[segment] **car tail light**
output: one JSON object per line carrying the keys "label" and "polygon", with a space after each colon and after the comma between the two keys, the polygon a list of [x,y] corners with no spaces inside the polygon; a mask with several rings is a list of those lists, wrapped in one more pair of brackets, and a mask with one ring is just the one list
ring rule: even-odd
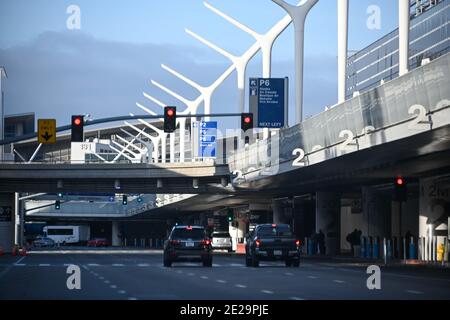
{"label": "car tail light", "polygon": [[179,245],[181,242],[178,240],[170,240],[170,244],[173,245]]}
{"label": "car tail light", "polygon": [[193,230],[192,226],[190,226],[186,227],[187,230],[192,231]]}
{"label": "car tail light", "polygon": [[297,247],[300,247],[301,245],[301,241],[300,240],[296,240],[295,244],[296,244]]}
{"label": "car tail light", "polygon": [[276,228],[277,226],[277,224],[272,224],[272,228]]}
{"label": "car tail light", "polygon": [[211,244],[211,240],[207,239],[203,240],[202,241],[202,245],[207,246],[209,246]]}
{"label": "car tail light", "polygon": [[256,240],[256,242],[255,242],[257,247],[259,248],[261,245],[261,241],[260,240]]}

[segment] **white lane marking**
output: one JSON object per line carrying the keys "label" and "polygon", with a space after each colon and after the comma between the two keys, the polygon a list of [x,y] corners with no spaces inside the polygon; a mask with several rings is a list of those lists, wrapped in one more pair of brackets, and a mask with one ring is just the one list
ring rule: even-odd
{"label": "white lane marking", "polygon": [[89,263],[88,266],[93,267],[98,267],[99,265],[100,264],[93,263]]}
{"label": "white lane marking", "polygon": [[186,275],[191,276],[195,276],[195,274],[193,273],[189,273]]}
{"label": "white lane marking", "polygon": [[119,290],[118,293],[121,294],[126,294],[126,291],[124,290]]}
{"label": "white lane marking", "polygon": [[24,256],[22,257],[14,263],[16,264],[14,265],[19,265],[21,261],[22,262],[26,257],[27,256]]}
{"label": "white lane marking", "polygon": [[288,272],[284,274],[287,276],[292,276],[295,274],[291,273]]}
{"label": "white lane marking", "polygon": [[292,297],[288,298],[291,300],[300,301],[306,300],[305,299],[297,297]]}
{"label": "white lane marking", "polygon": [[243,267],[246,265],[242,264],[233,263],[229,265],[232,267]]}
{"label": "white lane marking", "polygon": [[269,290],[261,290],[262,293],[269,294],[274,294],[274,292]]}
{"label": "white lane marking", "polygon": [[48,264],[42,263],[38,265],[41,267],[49,267],[52,265]]}
{"label": "white lane marking", "polygon": [[139,299],[133,297],[129,297],[128,300],[130,300],[135,301]]}
{"label": "white lane marking", "polygon": [[180,270],[177,271],[178,274],[182,274],[184,272]]}
{"label": "white lane marking", "polygon": [[406,292],[411,294],[420,295],[424,294],[423,292],[414,290],[406,290]]}
{"label": "white lane marking", "polygon": [[227,283],[227,281],[223,280],[216,280],[216,282],[223,284]]}
{"label": "white lane marking", "polygon": [[308,276],[309,279],[317,279],[320,277],[314,276]]}
{"label": "white lane marking", "polygon": [[113,267],[123,267],[126,265],[122,264],[112,264]]}
{"label": "white lane marking", "polygon": [[201,276],[201,279],[207,280],[208,278],[209,280],[208,276]]}
{"label": "white lane marking", "polygon": [[345,283],[345,281],[339,280],[333,280],[333,282],[340,284],[341,284]]}
{"label": "white lane marking", "polygon": [[223,265],[214,263],[213,266],[214,267],[220,267]]}
{"label": "white lane marking", "polygon": [[109,280],[105,280],[104,283],[106,284],[110,284],[110,281]]}
{"label": "white lane marking", "polygon": [[245,285],[240,284],[236,284],[235,287],[244,289],[248,287]]}
{"label": "white lane marking", "polygon": [[150,264],[142,263],[137,265],[139,266],[137,267],[150,267]]}
{"label": "white lane marking", "polygon": [[110,288],[115,289],[118,287],[115,285],[110,285]]}
{"label": "white lane marking", "polygon": [[100,280],[104,280],[104,277],[102,276],[99,277]]}
{"label": "white lane marking", "polygon": [[65,267],[68,267],[72,265],[73,264],[71,264],[66,263],[62,265]]}

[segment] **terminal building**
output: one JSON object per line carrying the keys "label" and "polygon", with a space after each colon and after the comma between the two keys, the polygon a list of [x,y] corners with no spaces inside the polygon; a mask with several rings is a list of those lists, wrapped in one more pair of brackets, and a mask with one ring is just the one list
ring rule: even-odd
{"label": "terminal building", "polygon": [[[450,50],[450,28],[449,23],[450,19],[450,0],[411,0],[410,45],[409,70],[412,70],[449,52]],[[355,54],[348,59],[346,94],[347,99],[378,86],[382,83],[397,78],[399,74],[399,63],[398,54],[399,50],[398,33],[398,28]]]}

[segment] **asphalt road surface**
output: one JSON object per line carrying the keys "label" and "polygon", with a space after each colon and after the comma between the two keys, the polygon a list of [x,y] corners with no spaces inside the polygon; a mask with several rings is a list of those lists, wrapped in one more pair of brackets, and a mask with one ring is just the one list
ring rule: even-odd
{"label": "asphalt road surface", "polygon": [[[214,255],[214,268],[204,268],[198,263],[175,263],[172,268],[163,268],[162,263],[162,252],[156,252],[96,251],[91,253],[67,251],[68,252],[44,252],[32,253],[25,257],[0,256],[0,299],[59,299],[169,300],[311,300],[334,299],[450,299],[450,270],[410,267],[395,267],[381,268],[381,290],[368,290],[367,285],[367,266],[345,262],[323,262],[312,260],[303,260],[300,268],[286,268],[283,263],[262,263],[260,268],[246,268],[243,256]],[[66,271],[69,265],[78,265],[81,271],[81,290],[69,290],[66,283],[69,276]]]}

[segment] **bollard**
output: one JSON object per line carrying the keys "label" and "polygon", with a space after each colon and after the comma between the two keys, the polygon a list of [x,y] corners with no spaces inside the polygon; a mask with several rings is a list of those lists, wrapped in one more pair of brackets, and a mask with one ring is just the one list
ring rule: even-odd
{"label": "bollard", "polygon": [[384,264],[387,265],[387,243],[386,238],[383,238],[383,250]]}
{"label": "bollard", "polygon": [[415,246],[414,239],[413,237],[410,238],[409,253],[409,259],[413,260],[416,259],[416,250]]}
{"label": "bollard", "polygon": [[361,257],[364,258],[366,257],[366,239],[367,238],[363,237],[361,239]]}
{"label": "bollard", "polygon": [[406,237],[403,237],[402,240],[402,244],[403,244],[402,248],[403,254],[403,260],[405,261],[407,260],[406,251]]}
{"label": "bollard", "polygon": [[370,237],[368,237],[366,244],[366,258],[371,258],[372,256],[371,248],[372,242],[372,238]]}
{"label": "bollard", "polygon": [[379,257],[379,241],[378,236],[373,242],[372,250],[373,250],[372,256],[374,259],[378,259]]}
{"label": "bollard", "polygon": [[392,248],[392,241],[390,238],[387,242],[387,255],[388,259],[392,259],[393,255]]}

